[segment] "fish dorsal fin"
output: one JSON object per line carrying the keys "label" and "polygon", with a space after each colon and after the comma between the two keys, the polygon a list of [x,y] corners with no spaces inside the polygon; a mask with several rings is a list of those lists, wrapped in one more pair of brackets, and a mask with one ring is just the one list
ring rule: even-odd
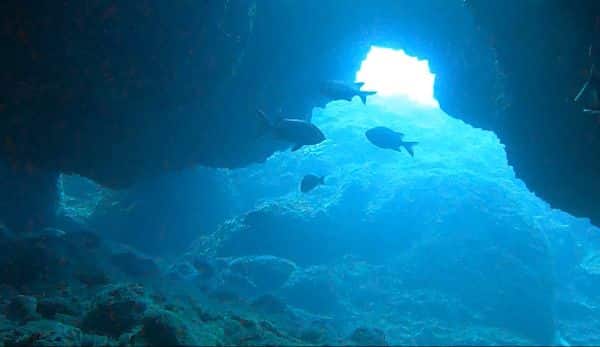
{"label": "fish dorsal fin", "polygon": [[273,127],[272,123],[271,122],[266,115],[265,112],[260,109],[257,109],[256,112],[257,112],[258,126],[258,131],[255,138],[259,138],[265,135],[269,132],[270,132]]}
{"label": "fish dorsal fin", "polygon": [[366,83],[364,82],[354,82],[354,85],[359,89]]}
{"label": "fish dorsal fin", "polygon": [[262,109],[257,109],[256,111],[259,119],[262,123],[267,125],[269,126],[273,124],[266,114]]}

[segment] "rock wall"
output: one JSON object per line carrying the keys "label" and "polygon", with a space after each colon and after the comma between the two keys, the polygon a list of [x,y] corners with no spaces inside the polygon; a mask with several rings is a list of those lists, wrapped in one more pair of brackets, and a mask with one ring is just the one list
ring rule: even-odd
{"label": "rock wall", "polygon": [[278,149],[277,144],[255,139],[256,109],[261,107],[270,114],[291,115],[305,114],[321,102],[317,92],[320,81],[327,79],[351,79],[371,44],[386,44],[406,48],[409,52],[429,57],[438,71],[447,70],[446,78],[440,78],[438,89],[455,84],[465,69],[453,67],[459,62],[451,52],[465,44],[463,38],[472,30],[461,2],[434,1],[428,4],[385,0],[353,2],[353,6],[340,6],[338,1],[250,1],[246,2],[184,1],[168,5],[161,1],[118,2],[98,1],[56,3],[51,1],[7,1],[0,5],[4,27],[0,34],[9,54],[0,57],[5,70],[0,76],[0,139],[0,156],[12,166],[79,174],[112,188],[124,188],[145,177],[198,164],[221,167],[238,167],[261,161]]}
{"label": "rock wall", "polygon": [[478,127],[494,130],[506,145],[510,162],[532,190],[556,207],[598,221],[596,198],[600,189],[597,179],[597,119],[582,114],[572,100],[597,55],[596,41],[598,5],[593,1],[568,2],[512,1],[497,3],[476,0],[462,1],[353,1],[351,6],[340,6],[339,1],[181,1],[171,5],[160,1],[118,2],[99,0],[69,2],[9,0],[0,4],[2,27],[0,34],[6,53],[0,59],[5,69],[0,75],[0,139],[0,156],[16,168],[32,167],[55,172],[77,173],[112,188],[123,188],[142,178],[198,164],[221,167],[239,167],[262,161],[279,148],[273,143],[256,139],[254,110],[261,107],[271,114],[304,114],[320,102],[316,87],[322,79],[351,79],[371,44],[405,48],[409,53],[428,58],[437,77],[435,93],[445,111]]}
{"label": "rock wall", "polygon": [[54,224],[55,220],[55,215],[58,208],[59,189],[58,182],[58,174],[56,173],[33,169],[31,167],[20,170],[0,165],[0,220],[8,227],[13,230],[26,231],[36,230]]}
{"label": "rock wall", "polygon": [[576,104],[573,99],[587,78],[592,64],[598,66],[600,55],[599,24],[600,4],[595,1],[515,1],[495,2],[475,0],[467,2],[479,24],[497,53],[499,67],[503,73],[504,95],[501,108],[495,113],[481,113],[477,115],[456,114],[472,124],[494,130],[506,146],[509,161],[520,178],[525,181],[529,188],[553,206],[579,217],[588,217],[597,225],[600,219],[600,213],[597,202],[600,195],[598,151],[600,147],[598,134],[600,130],[598,117],[582,113],[583,104]]}

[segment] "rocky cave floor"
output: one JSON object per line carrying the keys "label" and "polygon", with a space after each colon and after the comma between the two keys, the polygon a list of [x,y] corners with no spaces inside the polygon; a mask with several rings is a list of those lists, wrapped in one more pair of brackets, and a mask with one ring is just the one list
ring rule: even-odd
{"label": "rocky cave floor", "polygon": [[[561,343],[559,336],[573,345],[600,344],[600,258],[596,231],[589,223],[548,208],[514,179],[497,139],[433,111],[433,115],[411,110],[408,116],[341,103],[315,118],[333,139],[316,148],[276,156],[261,166],[218,175],[218,182],[229,182],[239,190],[221,204],[239,203],[242,209],[205,232],[194,235],[185,253],[169,259],[144,254],[107,236],[130,228],[139,245],[162,233],[147,216],[156,217],[175,201],[191,201],[204,191],[190,189],[200,178],[191,174],[190,180],[172,179],[181,185],[173,197],[153,196],[154,207],[142,197],[137,205],[113,196],[106,198],[70,195],[66,184],[61,206],[72,221],[31,233],[15,233],[0,227],[0,346],[29,345],[388,345],[540,345]],[[372,126],[374,111],[379,122],[401,128],[423,142],[416,160],[406,160],[375,150],[360,140],[364,128]],[[328,184],[312,194],[300,197],[290,189],[296,185],[295,173],[318,169],[329,173]],[[164,237],[182,237],[176,223],[183,215],[196,216],[192,211],[180,212],[181,204],[173,206],[174,218]],[[270,193],[260,200],[253,196],[259,188]],[[339,123],[340,115],[353,116],[353,123]],[[115,221],[122,218],[133,222],[121,225]],[[468,144],[471,151],[456,151]]]}
{"label": "rocky cave floor", "polygon": [[[102,346],[107,345],[366,345],[496,344],[511,345],[536,343],[520,334],[490,323],[484,308],[477,310],[464,304],[465,299],[454,293],[411,285],[397,276],[397,265],[372,265],[356,257],[346,256],[327,266],[301,267],[288,260],[273,256],[211,257],[190,252],[173,264],[145,256],[125,246],[106,241],[91,233],[46,229],[38,233],[14,235],[3,228],[0,240],[0,298],[0,341],[4,346],[33,345],[39,346],[68,345]],[[570,296],[560,302],[569,311],[577,310],[575,314],[559,322],[564,336],[579,344],[597,341],[597,305],[587,297]],[[581,283],[591,283],[593,269]]]}
{"label": "rocky cave floor", "polygon": [[[477,314],[460,305],[456,299],[443,294],[414,289],[395,295],[385,291],[385,287],[403,285],[366,282],[376,272],[381,282],[392,281],[384,268],[376,268],[349,256],[330,267],[318,266],[302,269],[291,262],[274,256],[254,256],[212,259],[196,256],[170,267],[125,247],[102,240],[93,234],[82,232],[68,233],[53,228],[39,233],[15,236],[4,230],[0,243],[2,252],[0,336],[4,346],[27,345],[255,345],[314,345],[327,344],[382,345],[392,341],[396,344],[467,343],[488,343],[521,344],[529,341],[507,331],[479,324]],[[362,297],[354,296],[343,299],[339,290],[363,282]],[[475,323],[464,329],[456,329],[459,317],[468,317]],[[301,304],[305,309],[294,307],[280,297]],[[433,314],[425,318],[419,312],[426,309]],[[391,301],[383,303],[392,295]]]}

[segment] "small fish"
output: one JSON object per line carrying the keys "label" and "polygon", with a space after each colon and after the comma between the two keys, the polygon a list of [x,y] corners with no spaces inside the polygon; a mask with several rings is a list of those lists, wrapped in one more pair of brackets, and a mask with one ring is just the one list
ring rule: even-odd
{"label": "small fish", "polygon": [[300,185],[300,189],[302,193],[306,193],[312,190],[318,186],[324,184],[324,176],[318,176],[311,174],[309,174],[304,176],[302,180]]}
{"label": "small fish", "polygon": [[596,115],[600,114],[600,109],[592,109],[584,108],[583,111],[584,113],[588,113],[591,114]]}
{"label": "small fish", "polygon": [[261,132],[269,131],[277,138],[283,141],[292,143],[292,151],[296,151],[303,146],[319,144],[326,139],[320,129],[313,124],[305,120],[300,119],[284,118],[272,123],[263,111],[257,110],[261,124]]}
{"label": "small fish", "polygon": [[582,98],[584,94],[588,94],[587,107],[583,109],[584,113],[596,114],[600,114],[600,77],[595,70],[594,66],[592,66],[588,78],[574,99],[574,102],[578,102]]}
{"label": "small fish", "polygon": [[351,83],[340,81],[331,80],[329,81],[325,81],[321,86],[321,94],[333,100],[344,100],[351,101],[354,96],[359,96],[364,105],[366,103],[367,96],[376,94],[376,91],[361,91],[360,89],[364,84],[364,82],[359,82]]}
{"label": "small fish", "polygon": [[386,127],[376,127],[366,131],[365,135],[370,142],[376,146],[381,148],[388,149],[392,149],[400,152],[402,147],[406,149],[409,154],[414,157],[414,153],[413,148],[419,142],[409,142],[403,141],[404,134],[397,132]]}

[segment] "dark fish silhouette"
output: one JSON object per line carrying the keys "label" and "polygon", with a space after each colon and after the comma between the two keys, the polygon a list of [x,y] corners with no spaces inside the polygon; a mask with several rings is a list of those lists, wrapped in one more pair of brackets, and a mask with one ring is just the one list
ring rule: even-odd
{"label": "dark fish silhouette", "polygon": [[367,96],[376,94],[376,91],[361,91],[360,89],[364,84],[364,82],[349,83],[341,81],[330,80],[322,83],[321,90],[321,94],[327,97],[332,100],[344,100],[351,101],[354,96],[359,96],[364,105],[366,103]]}
{"label": "dark fish silhouette", "polygon": [[306,193],[312,190],[318,186],[324,184],[324,176],[318,176],[311,174],[307,174],[309,175],[304,176],[301,182],[300,187],[301,192]]}
{"label": "dark fish silhouette", "polygon": [[261,121],[261,127],[262,131],[270,131],[276,138],[293,144],[292,151],[295,151],[306,145],[314,145],[320,143],[326,139],[325,136],[317,126],[305,120],[285,118],[279,120],[275,122],[271,122],[263,111],[258,110],[259,117]]}
{"label": "dark fish silhouette", "polygon": [[366,131],[365,135],[370,142],[376,146],[381,148],[388,149],[392,149],[400,152],[402,147],[412,156],[414,155],[413,147],[419,142],[409,142],[403,141],[404,134],[397,132],[386,127],[376,127]]}

